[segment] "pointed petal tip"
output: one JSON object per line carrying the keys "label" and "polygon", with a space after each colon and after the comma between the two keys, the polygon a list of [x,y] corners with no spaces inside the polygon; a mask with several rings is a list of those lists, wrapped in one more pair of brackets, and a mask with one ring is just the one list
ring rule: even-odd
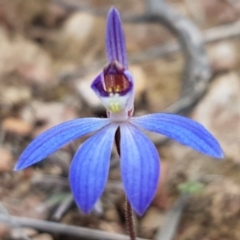
{"label": "pointed petal tip", "polygon": [[84,205],[86,206],[80,206],[78,199],[77,200],[75,196],[73,193],[73,197],[75,201],[75,203],[80,212],[84,214],[85,215],[89,214],[92,210],[94,206],[93,207],[89,205],[89,206]]}
{"label": "pointed petal tip", "polygon": [[83,214],[86,215],[90,213],[92,209],[82,209],[80,208]]}
{"label": "pointed petal tip", "polygon": [[126,46],[124,32],[122,27],[122,23],[120,14],[118,10],[114,7],[111,7],[111,8],[108,13],[107,19],[106,36],[106,49],[107,57],[109,62],[116,61],[116,60],[126,68],[128,67],[128,63],[126,50]]}
{"label": "pointed petal tip", "polygon": [[25,166],[21,164],[20,165],[21,161],[18,160],[18,161],[15,165],[13,169],[13,171],[20,171],[28,167],[29,166]]}
{"label": "pointed petal tip", "polygon": [[108,16],[114,15],[118,15],[116,16],[120,17],[120,14],[117,8],[113,6],[112,6],[109,11],[108,14]]}
{"label": "pointed petal tip", "polygon": [[222,160],[226,157],[225,156],[222,150],[220,148],[220,151],[216,152],[216,153],[213,157],[217,159]]}
{"label": "pointed petal tip", "polygon": [[22,169],[18,167],[17,164],[16,164],[13,169],[13,171],[18,171]]}
{"label": "pointed petal tip", "polygon": [[115,18],[121,23],[121,19],[120,14],[117,8],[113,7],[111,7],[108,13],[107,20],[107,22],[113,22]]}
{"label": "pointed petal tip", "polygon": [[110,12],[108,13],[113,12],[117,13],[118,11],[116,7],[112,6],[109,11]]}
{"label": "pointed petal tip", "polygon": [[90,207],[86,208],[80,207],[77,203],[77,205],[81,212],[85,215],[87,215],[92,211],[93,207]]}
{"label": "pointed petal tip", "polygon": [[133,209],[137,215],[141,217],[142,216],[144,215],[146,211],[149,206],[147,206],[141,209],[137,209],[133,208]]}
{"label": "pointed petal tip", "polygon": [[13,171],[21,171],[25,169],[30,167],[30,166],[34,164],[27,162],[29,161],[25,161],[25,159],[21,158],[21,155],[20,157],[17,161],[13,169]]}
{"label": "pointed petal tip", "polygon": [[212,143],[215,143],[213,144],[215,145],[210,148],[205,148],[204,150],[200,151],[199,152],[207,155],[211,157],[216,159],[217,160],[221,160],[225,158],[224,153],[219,143],[215,138],[215,137],[211,135],[212,139]]}
{"label": "pointed petal tip", "polygon": [[142,216],[144,215],[151,204],[152,200],[147,203],[141,204],[141,206],[137,205],[138,204],[133,204],[129,201],[131,206],[134,211],[138,216]]}

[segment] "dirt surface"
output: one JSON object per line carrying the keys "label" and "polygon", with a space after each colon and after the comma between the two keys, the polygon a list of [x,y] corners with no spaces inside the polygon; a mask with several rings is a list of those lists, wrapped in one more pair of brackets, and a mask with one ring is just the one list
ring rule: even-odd
{"label": "dirt surface", "polygon": [[[107,12],[112,5],[118,7],[124,19],[145,12],[144,1],[129,0],[127,5],[121,1],[72,1],[28,0],[0,0],[0,181],[0,214],[19,216],[58,222],[116,233],[126,234],[126,223],[124,217],[124,209],[125,199],[119,171],[119,162],[115,149],[112,156],[111,169],[107,186],[104,194],[92,213],[86,216],[79,211],[72,200],[68,182],[68,170],[74,152],[85,139],[81,139],[69,144],[39,163],[23,171],[15,172],[12,169],[20,154],[31,140],[46,129],[68,120],[80,117],[95,116],[104,117],[105,112],[99,101],[89,87],[94,77],[106,63],[104,40],[106,16]],[[190,112],[189,117],[201,122],[219,141],[225,153],[225,160],[211,159],[172,141],[168,141],[158,146],[162,165],[161,179],[155,199],[144,216],[135,218],[138,237],[152,239],[165,221],[166,216],[181,193],[181,184],[192,182],[201,184],[202,188],[191,194],[175,235],[175,240],[240,240],[240,74],[239,70],[240,50],[239,37],[235,36],[206,45],[213,75],[207,92]],[[130,64],[135,79],[136,91],[135,113],[139,116],[143,113],[160,112],[179,98],[182,84],[180,79],[184,63],[182,56],[179,52],[168,56]],[[212,28],[234,23],[239,21],[240,5],[238,1],[218,0],[194,0],[195,6],[188,0],[168,0],[176,9],[191,20],[202,31]],[[124,27],[127,43],[127,48],[130,56],[152,47],[164,45],[176,38],[165,28],[156,24],[145,23],[137,24],[124,20]],[[47,232],[39,232],[31,228],[18,229],[10,228],[0,223],[0,239],[16,239],[50,240],[73,239],[60,234],[54,234]],[[62,213],[60,209],[70,199],[70,203]]]}

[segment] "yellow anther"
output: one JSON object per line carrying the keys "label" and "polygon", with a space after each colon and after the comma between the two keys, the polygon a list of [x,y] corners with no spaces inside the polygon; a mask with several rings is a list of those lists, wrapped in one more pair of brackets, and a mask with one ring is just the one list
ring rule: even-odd
{"label": "yellow anther", "polygon": [[120,85],[117,85],[115,88],[115,92],[120,92]]}
{"label": "yellow anther", "polygon": [[107,92],[111,93],[112,92],[113,92],[111,87],[110,86],[107,90]]}

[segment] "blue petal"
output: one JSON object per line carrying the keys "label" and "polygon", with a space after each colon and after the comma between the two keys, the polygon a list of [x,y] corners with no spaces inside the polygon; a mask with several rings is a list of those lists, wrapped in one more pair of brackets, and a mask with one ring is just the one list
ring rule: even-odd
{"label": "blue petal", "polygon": [[158,182],[159,175],[160,169],[159,162],[160,164],[158,153],[153,143],[141,132],[135,127],[130,124],[121,125],[120,129],[121,133],[120,145],[121,153],[121,172],[124,188],[127,196],[134,210],[140,215],[142,215],[148,207],[154,196]]}
{"label": "blue petal", "polygon": [[69,142],[78,138],[84,135],[98,130],[106,125],[110,123],[109,119],[89,118],[84,118],[82,119],[77,119],[68,121],[54,127],[41,134],[31,142],[21,155],[18,161],[15,166],[14,170],[20,170],[30,166],[31,165],[38,162],[46,157]]}
{"label": "blue petal", "polygon": [[75,155],[71,165],[70,172],[70,183],[74,197],[76,201],[79,208],[85,213],[87,213],[91,211],[99,197],[100,197],[105,187],[108,175],[110,162],[110,157],[115,134],[116,130],[118,126],[111,124],[98,132],[86,141],[84,142]]}
{"label": "blue petal", "polygon": [[182,144],[186,145],[200,152],[213,157],[218,158],[223,158],[223,152],[219,144],[215,138],[200,124],[190,119],[180,116],[172,114],[162,113],[158,113],[154,114],[151,114],[140,117],[136,117],[131,119],[132,123],[137,126],[144,129],[162,134],[175,140]]}
{"label": "blue petal", "polygon": [[120,63],[126,68],[127,68],[128,64],[127,59],[126,46],[124,34],[122,27],[120,15],[117,9],[116,8],[112,8],[109,12],[107,20],[106,39],[106,46],[108,61],[111,62],[115,60],[116,60]]}

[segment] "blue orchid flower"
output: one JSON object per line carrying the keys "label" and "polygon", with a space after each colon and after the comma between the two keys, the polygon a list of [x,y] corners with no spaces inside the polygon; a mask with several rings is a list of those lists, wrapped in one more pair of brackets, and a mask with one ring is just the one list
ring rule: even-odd
{"label": "blue orchid flower", "polygon": [[133,78],[128,68],[125,40],[119,13],[114,7],[109,12],[107,20],[106,39],[106,44],[108,64],[92,83],[92,88],[106,108],[108,118],[104,119],[96,118],[83,118],[67,121],[46,131],[33,140],[21,155],[15,167],[15,170],[21,170],[40,161],[55,151],[71,141],[90,133],[94,133],[94,135],[84,142],[75,155],[72,161],[70,169],[69,178],[72,191],[76,202],[79,208],[85,213],[89,213],[98,199],[102,194],[107,181],[110,163],[111,152],[115,137],[116,131],[120,128],[120,159],[121,173],[124,189],[128,199],[135,212],[142,215],[148,207],[154,196],[158,182],[160,170],[160,161],[157,149],[151,141],[141,130],[146,130],[162,134],[194,149],[202,153],[215,158],[223,158],[223,153],[220,146],[216,140],[203,126],[196,122],[187,118],[173,114],[161,113],[151,114],[139,117],[133,117],[134,87]]}

